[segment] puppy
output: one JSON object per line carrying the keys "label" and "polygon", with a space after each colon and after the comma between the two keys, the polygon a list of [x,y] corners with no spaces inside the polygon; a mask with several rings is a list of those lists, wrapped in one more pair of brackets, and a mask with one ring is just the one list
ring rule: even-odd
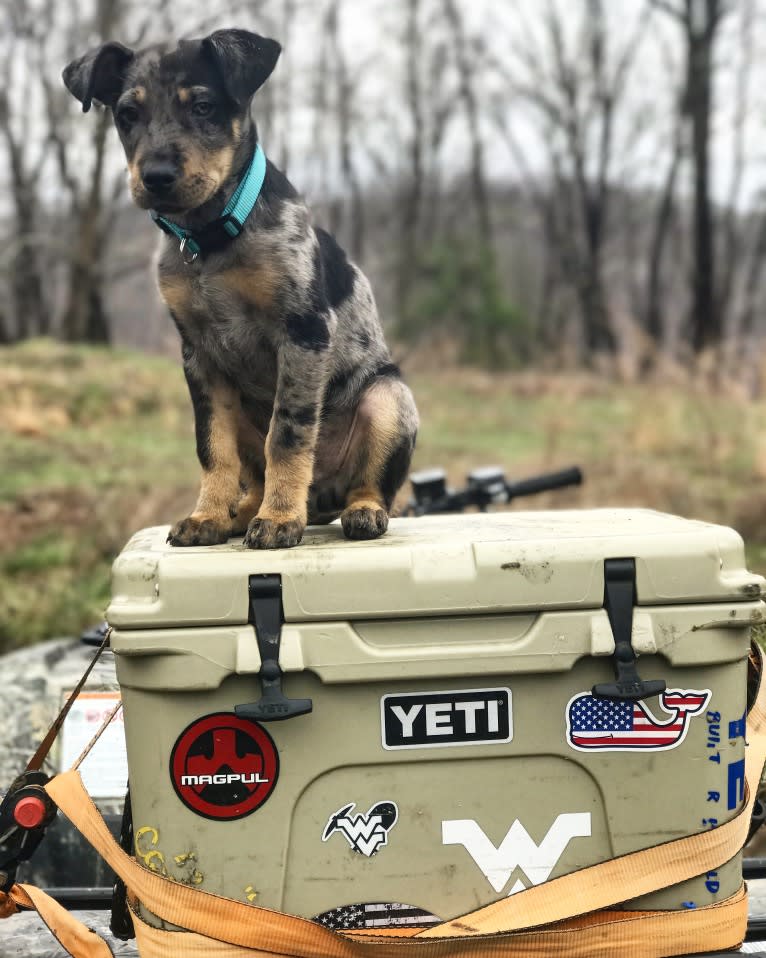
{"label": "puppy", "polygon": [[279,43],[244,30],[228,29],[172,47],[154,46],[137,52],[111,41],[67,65],[63,81],[87,112],[93,99],[109,107],[126,154],[132,198],[166,232],[158,260],[159,290],[181,335],[184,370],[194,408],[198,459],[203,470],[195,511],[172,527],[168,541],[177,546],[218,544],[244,532],[247,546],[268,549],[297,546],[307,523],[327,523],[340,515],[344,534],[351,539],[371,539],[385,533],[394,496],[407,476],[419,421],[414,401],[387,349],[368,280],[328,233],[312,224],[308,209],[284,175],[263,156],[250,110],[252,97],[272,72],[281,50]]}

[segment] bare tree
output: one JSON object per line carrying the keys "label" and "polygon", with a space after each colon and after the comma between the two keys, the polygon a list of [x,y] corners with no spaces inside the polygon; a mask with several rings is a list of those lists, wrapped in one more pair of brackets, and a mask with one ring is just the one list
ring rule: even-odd
{"label": "bare tree", "polygon": [[547,153],[551,178],[552,206],[545,205],[545,237],[557,250],[561,275],[573,284],[580,306],[585,356],[587,361],[601,354],[613,355],[617,346],[610,320],[609,295],[604,276],[604,255],[609,234],[612,193],[611,169],[615,148],[615,119],[625,94],[629,75],[648,24],[649,8],[645,5],[623,47],[613,53],[604,0],[580,0],[581,27],[578,42],[571,50],[566,41],[564,15],[553,0],[548,0],[542,15],[542,46],[522,22],[523,35],[514,52],[515,60],[510,67],[496,63],[511,88],[531,109],[540,131],[540,141]]}
{"label": "bare tree", "polygon": [[50,330],[50,313],[43,280],[44,260],[39,247],[43,244],[40,202],[40,183],[48,153],[46,142],[30,138],[27,134],[23,112],[27,107],[27,90],[20,90],[13,76],[20,70],[33,74],[41,67],[39,28],[34,11],[25,0],[6,0],[0,8],[0,16],[5,23],[0,84],[0,138],[8,160],[9,190],[13,213],[13,231],[3,264],[8,273],[11,296],[11,317],[4,322],[4,337],[7,341],[45,334]]}
{"label": "bare tree", "polygon": [[298,8],[297,0],[282,0],[282,14],[279,39],[285,51],[283,57],[279,76],[281,89],[280,104],[280,132],[279,165],[284,172],[288,174],[290,162],[291,126],[293,110],[293,73],[290,67],[291,60],[289,49]]}
{"label": "bare tree", "polygon": [[[339,169],[349,195],[349,246],[352,256],[359,261],[364,256],[365,210],[362,184],[358,173],[355,146],[359,144],[356,136],[358,130],[355,120],[356,103],[355,98],[356,78],[350,68],[341,35],[343,0],[330,0],[324,23],[328,45],[329,71],[334,80],[335,107]],[[341,204],[338,200],[334,206],[332,225],[336,232],[340,230]]]}
{"label": "bare tree", "polygon": [[[72,148],[72,126],[73,109],[59,81],[48,76],[44,80],[50,138],[54,145],[60,180],[69,196],[72,243],[67,279],[65,303],[61,324],[61,337],[69,341],[110,342],[111,336],[105,301],[106,259],[117,214],[123,199],[122,159],[116,161],[117,145],[111,130],[111,110],[104,108],[95,109],[90,128],[90,166],[85,176],[78,174],[76,153]],[[99,44],[117,35],[130,33],[136,47],[143,42],[156,18],[166,15],[170,0],[157,0],[150,10],[141,4],[133,5],[116,0],[98,0],[92,21],[81,26],[68,41],[71,55],[82,52],[77,45],[82,26],[89,27]],[[51,21],[54,16],[54,0],[47,0]]]}
{"label": "bare tree", "polygon": [[[676,212],[676,194],[680,173],[686,152],[685,126],[680,108],[684,94],[683,85],[675,91],[671,120],[670,151],[667,165],[662,181],[652,223],[648,252],[646,303],[644,318],[645,329],[654,346],[654,355],[647,356],[643,371],[647,373],[666,346],[667,334],[666,316],[667,288],[665,282],[666,254]],[[674,82],[675,66],[671,53],[663,42],[660,48],[664,58],[671,90]]]}
{"label": "bare tree", "polygon": [[686,58],[685,87],[682,111],[691,128],[691,152],[694,186],[693,217],[693,256],[691,339],[695,353],[720,344],[723,333],[721,304],[716,288],[715,224],[712,210],[710,157],[711,147],[711,123],[714,95],[714,51],[723,21],[733,6],[725,0],[651,0],[654,6],[668,15],[678,26],[684,39]]}
{"label": "bare tree", "polygon": [[423,34],[421,26],[422,0],[406,0],[404,28],[402,38],[405,60],[405,100],[409,115],[409,125],[407,149],[408,163],[404,171],[400,222],[401,236],[400,253],[397,271],[397,309],[400,320],[405,316],[410,292],[417,270],[421,214],[425,185],[425,139],[426,135],[424,94],[421,72],[421,65],[423,58]]}
{"label": "bare tree", "polygon": [[482,112],[477,88],[482,49],[481,44],[467,34],[463,17],[455,0],[443,0],[444,14],[451,33],[451,43],[458,76],[458,96],[462,105],[467,124],[470,144],[470,179],[479,232],[487,248],[487,255],[492,255],[493,232],[489,194],[486,180],[483,139],[481,129]]}
{"label": "bare tree", "polygon": [[744,251],[745,232],[740,221],[740,203],[746,163],[746,126],[750,108],[749,98],[754,49],[754,39],[756,24],[756,0],[741,0],[738,36],[739,60],[735,81],[731,163],[732,169],[728,194],[721,225],[720,279],[718,284],[716,305],[719,312],[722,335],[730,334],[732,296],[738,267]]}

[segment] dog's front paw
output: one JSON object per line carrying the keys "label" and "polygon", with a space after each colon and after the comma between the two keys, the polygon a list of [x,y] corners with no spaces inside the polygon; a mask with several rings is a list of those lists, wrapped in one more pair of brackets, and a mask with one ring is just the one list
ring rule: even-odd
{"label": "dog's front paw", "polygon": [[205,546],[225,543],[231,535],[231,527],[229,523],[225,525],[212,518],[190,516],[177,523],[170,531],[167,540],[172,546],[195,546],[200,545]]}
{"label": "dog's front paw", "polygon": [[382,536],[388,528],[388,513],[380,507],[358,506],[351,506],[344,511],[341,516],[342,527],[346,538],[358,540],[373,539]]}
{"label": "dog's front paw", "polygon": [[269,549],[288,548],[296,546],[300,543],[306,524],[299,519],[279,520],[255,517],[250,523],[244,541],[246,546],[255,549]]}

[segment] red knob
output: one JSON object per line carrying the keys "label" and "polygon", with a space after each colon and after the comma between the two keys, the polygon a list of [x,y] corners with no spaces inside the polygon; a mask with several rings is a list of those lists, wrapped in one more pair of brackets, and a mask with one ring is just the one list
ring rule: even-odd
{"label": "red knob", "polygon": [[46,816],[46,806],[44,800],[36,796],[30,795],[20,799],[13,809],[13,817],[17,824],[22,827],[28,829],[32,829],[40,826],[43,822]]}

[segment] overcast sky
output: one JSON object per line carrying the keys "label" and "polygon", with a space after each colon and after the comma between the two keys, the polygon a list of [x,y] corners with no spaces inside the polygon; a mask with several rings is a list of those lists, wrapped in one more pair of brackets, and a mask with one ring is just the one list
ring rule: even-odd
{"label": "overcast sky", "polygon": [[[714,130],[713,181],[716,198],[723,202],[729,198],[734,160],[733,127],[745,45],[750,43],[752,63],[746,85],[747,105],[744,146],[746,162],[739,205],[751,205],[766,184],[766,2],[762,0],[737,0],[735,13],[728,18],[717,48]],[[670,127],[663,128],[662,118],[671,119],[675,85],[683,64],[683,50],[679,29],[668,17],[655,13],[640,46],[629,86],[625,118],[632,126],[638,113],[654,120],[638,151],[624,157],[624,170],[617,164],[613,173],[637,185],[656,184],[663,171],[662,160],[670,141]],[[376,102],[404,97],[398,44],[392,42],[392,32],[401,27],[396,4],[381,5],[377,0],[345,0],[343,28],[346,45],[355,63],[368,65],[360,74],[360,93],[374,115]],[[539,36],[540,16],[546,0],[473,0],[460,6],[471,27],[494,54],[510,63],[527,30]],[[645,0],[608,0],[607,9],[610,16],[612,55],[619,54],[645,5]],[[538,168],[543,167],[545,152],[524,104],[509,98],[508,113],[519,137]],[[500,138],[488,131],[486,138],[488,163],[492,176],[504,180],[519,173]],[[290,55],[302,60],[316,39],[315,30],[298,31]],[[565,15],[570,40],[573,44],[580,22],[572,2],[555,0]],[[744,11],[751,2],[755,11],[755,26],[746,37],[743,33]],[[461,136],[456,131],[454,147],[459,156]],[[625,134],[624,128],[618,130],[618,137]],[[304,149],[310,150],[310,142],[305,142]]]}
{"label": "overcast sky", "polygon": [[[729,198],[734,158],[733,122],[745,40],[751,43],[752,66],[747,86],[748,104],[744,145],[746,165],[739,205],[751,205],[766,184],[766,0],[737,0],[737,12],[728,19],[717,53],[713,180],[716,197],[722,202]],[[395,169],[407,127],[390,119],[407,108],[400,36],[405,20],[398,0],[344,0],[342,20],[343,41],[354,78],[354,93],[363,122],[365,143],[388,156],[388,166]],[[617,144],[623,144],[638,115],[650,120],[645,134],[629,152],[619,147],[612,175],[627,185],[643,186],[661,183],[671,137],[672,101],[683,58],[679,30],[667,17],[656,13],[641,45],[630,80],[626,104],[616,131]],[[292,145],[291,176],[310,196],[318,187],[314,120],[311,112],[319,36],[319,5],[306,3],[299,14],[272,83],[280,83],[280,74],[290,66],[296,107],[289,122]],[[513,67],[526,34],[539,38],[541,12],[549,0],[458,0],[471,33],[482,40],[488,54]],[[484,80],[480,95],[507,97],[505,111],[534,171],[544,173],[546,152],[537,124],[524,103],[507,93],[500,81]],[[609,0],[611,54],[618,56],[647,0]],[[502,182],[519,177],[519,169],[501,137],[487,124],[483,130],[490,176]],[[467,165],[468,145],[464,126],[456,122],[445,145],[444,167],[457,173]],[[222,14],[210,27],[242,25],[281,37],[278,24],[269,28],[262,21]],[[23,101],[22,119],[34,114],[34,96],[29,79],[19,75],[11,93]],[[574,43],[580,23],[573,0],[552,0],[565,12],[569,43]],[[201,14],[198,2],[175,0],[176,19],[188,23]],[[742,35],[742,13],[751,2],[759,10],[756,26],[745,39]],[[83,136],[83,151],[89,150],[87,133],[92,114],[73,124],[73,137]],[[274,153],[283,133],[279,115],[265,149]],[[357,157],[366,179],[378,176],[364,155]],[[55,12],[63,21],[50,29],[62,29],[71,8],[63,3]],[[422,0],[425,8],[438,9],[439,0]],[[342,189],[342,180],[336,171],[335,184]],[[83,155],[83,170],[90,166]]]}

